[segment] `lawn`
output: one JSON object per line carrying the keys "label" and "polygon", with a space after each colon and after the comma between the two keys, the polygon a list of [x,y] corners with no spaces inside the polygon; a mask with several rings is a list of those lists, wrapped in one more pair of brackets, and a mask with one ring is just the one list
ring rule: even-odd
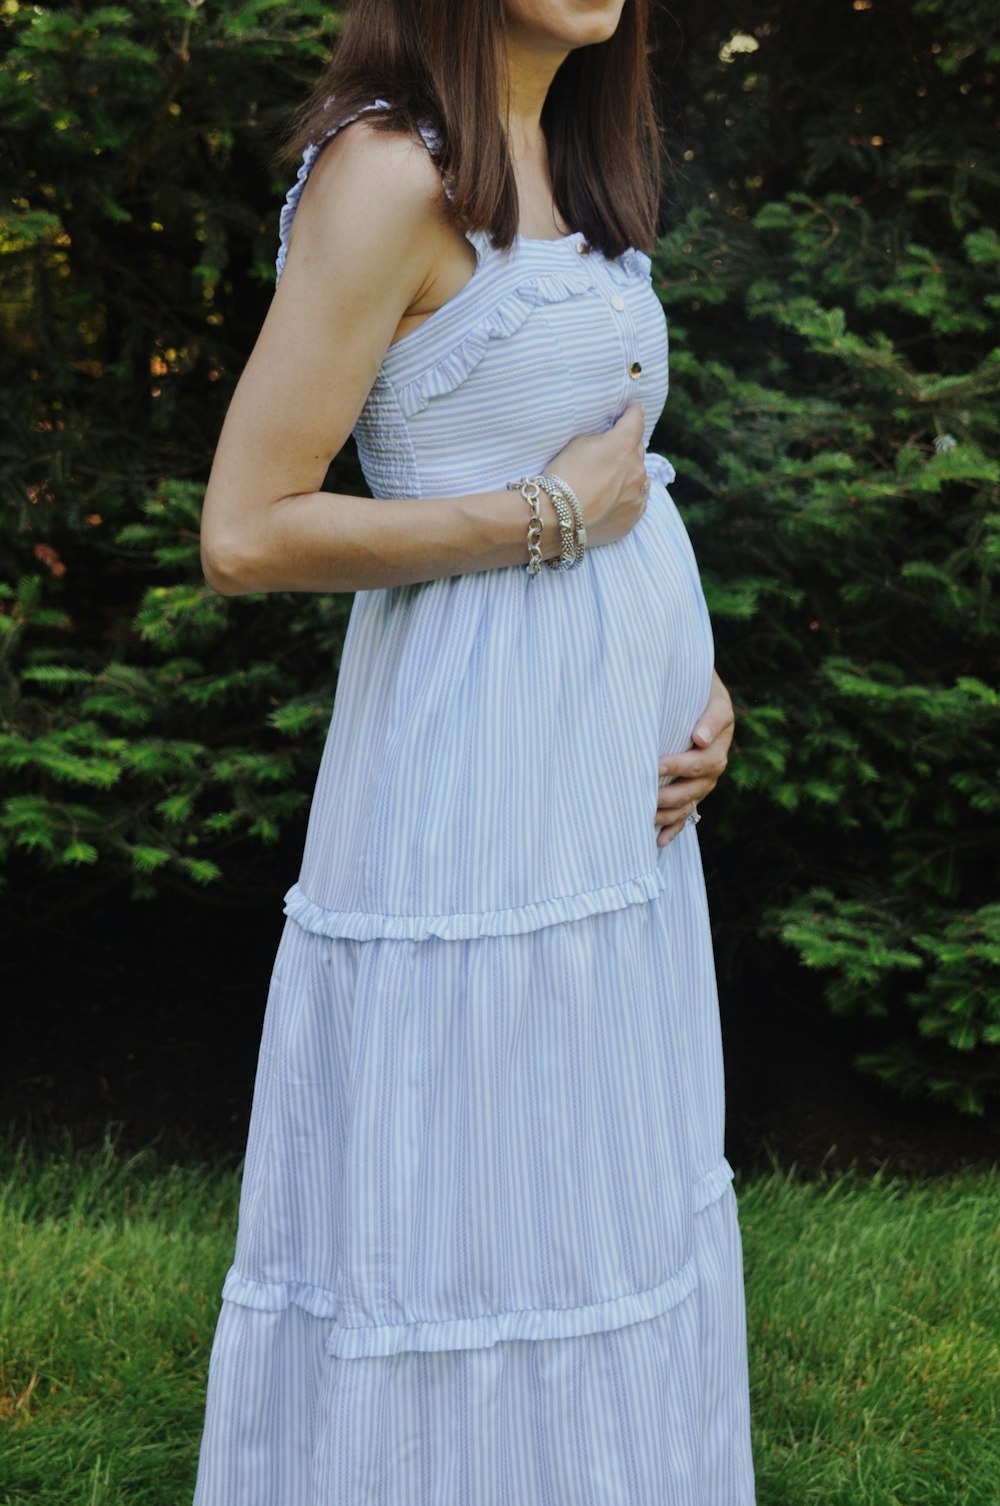
{"label": "lawn", "polygon": [[[1000,1169],[922,1180],[835,1174],[810,1180],[778,1170],[737,1180],[745,1260],[758,1506],[1000,1506]],[[239,1185],[238,1169],[165,1165],[154,1147],[125,1158],[108,1139],[102,1152],[41,1154],[15,1142],[0,1144],[0,1498],[5,1506],[183,1506],[191,1497],[203,1413],[206,1370],[222,1280],[232,1255]]]}

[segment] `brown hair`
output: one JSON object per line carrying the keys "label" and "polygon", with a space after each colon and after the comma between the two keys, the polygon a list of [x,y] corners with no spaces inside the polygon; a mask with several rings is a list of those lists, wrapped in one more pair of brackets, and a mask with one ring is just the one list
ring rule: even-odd
{"label": "brown hair", "polygon": [[[450,185],[449,219],[462,229],[488,230],[500,250],[512,245],[519,222],[518,197],[512,162],[501,117],[500,69],[505,66],[503,0],[353,0],[326,71],[293,117],[281,158],[296,161],[308,143],[318,143],[349,115],[380,97],[392,106],[365,114],[373,128],[415,133],[421,121],[437,133],[437,164]],[[572,50],[554,76],[541,113],[555,203],[565,222],[610,258],[632,246],[650,248],[656,237],[662,151],[647,52],[651,0],[627,0],[612,38]]]}

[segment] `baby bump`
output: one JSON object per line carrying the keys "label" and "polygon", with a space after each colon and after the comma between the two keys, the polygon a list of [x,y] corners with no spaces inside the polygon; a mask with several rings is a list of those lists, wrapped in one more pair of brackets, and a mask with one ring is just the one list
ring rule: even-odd
{"label": "baby bump", "polygon": [[309,898],[332,909],[375,911],[398,916],[490,914],[484,924],[504,926],[515,909],[552,896],[604,896],[610,887],[650,874],[656,860],[657,756],[689,747],[691,732],[707,701],[712,665],[712,637],[694,558],[683,525],[662,484],[656,481],[642,519],[622,539],[591,549],[580,567],[567,571],[500,569],[358,594],[341,664],[335,709],[310,819],[302,879]]}
{"label": "baby bump", "polygon": [[663,482],[654,479],[645,511],[634,528],[615,543],[594,551],[593,564],[601,579],[611,582],[616,574],[623,577],[615,594],[621,598],[618,612],[606,614],[606,623],[622,637],[622,655],[631,662],[637,692],[650,695],[656,706],[656,756],[688,749],[691,733],[706,704],[710,692],[714,655],[713,632],[694,551],[682,518]]}

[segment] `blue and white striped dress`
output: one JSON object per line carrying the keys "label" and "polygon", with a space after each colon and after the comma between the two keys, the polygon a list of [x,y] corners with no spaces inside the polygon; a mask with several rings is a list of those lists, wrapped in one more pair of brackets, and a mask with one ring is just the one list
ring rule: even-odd
{"label": "blue and white striped dress", "polygon": [[[568,572],[503,568],[355,594],[299,878],[288,891],[261,1041],[233,1262],[225,1279],[210,1366],[194,1506],[753,1506],[742,1244],[730,1166],[725,1158],[723,1058],[709,921],[696,827],[656,846],[657,756],[686,749],[709,694],[714,642],[692,547],[667,487],[673,468],[651,453],[649,502],[636,527]],[[668,392],[666,322],[642,251],[607,260],[578,234],[495,250],[482,233],[469,232],[479,265],[462,291],[388,349],[354,432],[372,496],[456,495],[504,487],[511,477],[541,471],[574,435],[608,429],[632,398],[644,403],[647,444]],[[309,148],[282,215],[279,275],[293,215],[316,150]]]}

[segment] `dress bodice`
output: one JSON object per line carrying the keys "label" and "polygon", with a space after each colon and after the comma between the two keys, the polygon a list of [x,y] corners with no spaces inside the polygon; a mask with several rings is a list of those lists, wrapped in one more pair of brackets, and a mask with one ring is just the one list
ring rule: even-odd
{"label": "dress bodice", "polygon": [[[468,231],[477,259],[476,271],[458,293],[388,348],[353,431],[362,467],[373,496],[409,497],[458,495],[503,487],[512,476],[542,469],[573,436],[609,429],[632,400],[643,404],[647,445],[667,398],[668,347],[665,314],[652,286],[650,256],[632,247],[613,260],[590,248],[582,231],[556,239],[518,239],[508,251],[495,250],[486,231]],[[296,206],[319,148],[308,148],[282,214],[277,270],[280,278]],[[421,129],[431,152],[437,144],[431,127]],[[659,461],[659,480],[670,481],[665,462]]]}
{"label": "dress bodice", "polygon": [[[286,897],[286,911],[311,929],[349,937],[508,934],[653,897],[666,884],[668,850],[655,845],[656,756],[689,747],[691,730],[708,697],[713,653],[710,626],[690,541],[666,487],[675,474],[663,456],[647,454],[652,489],[644,514],[629,534],[589,552],[572,571],[491,569],[409,585],[356,592],[344,645],[334,709],[315,792],[300,879]],[[643,404],[647,445],[668,393],[667,329],[646,253],[632,247],[614,260],[589,247],[580,231],[556,240],[518,239],[508,252],[494,249],[486,232],[469,231],[478,267],[458,293],[387,349],[353,432],[372,497],[449,496],[499,489],[518,476],[543,470],[574,435],[608,430],[633,398]],[[295,209],[318,148],[308,149],[281,216],[280,277]]]}

